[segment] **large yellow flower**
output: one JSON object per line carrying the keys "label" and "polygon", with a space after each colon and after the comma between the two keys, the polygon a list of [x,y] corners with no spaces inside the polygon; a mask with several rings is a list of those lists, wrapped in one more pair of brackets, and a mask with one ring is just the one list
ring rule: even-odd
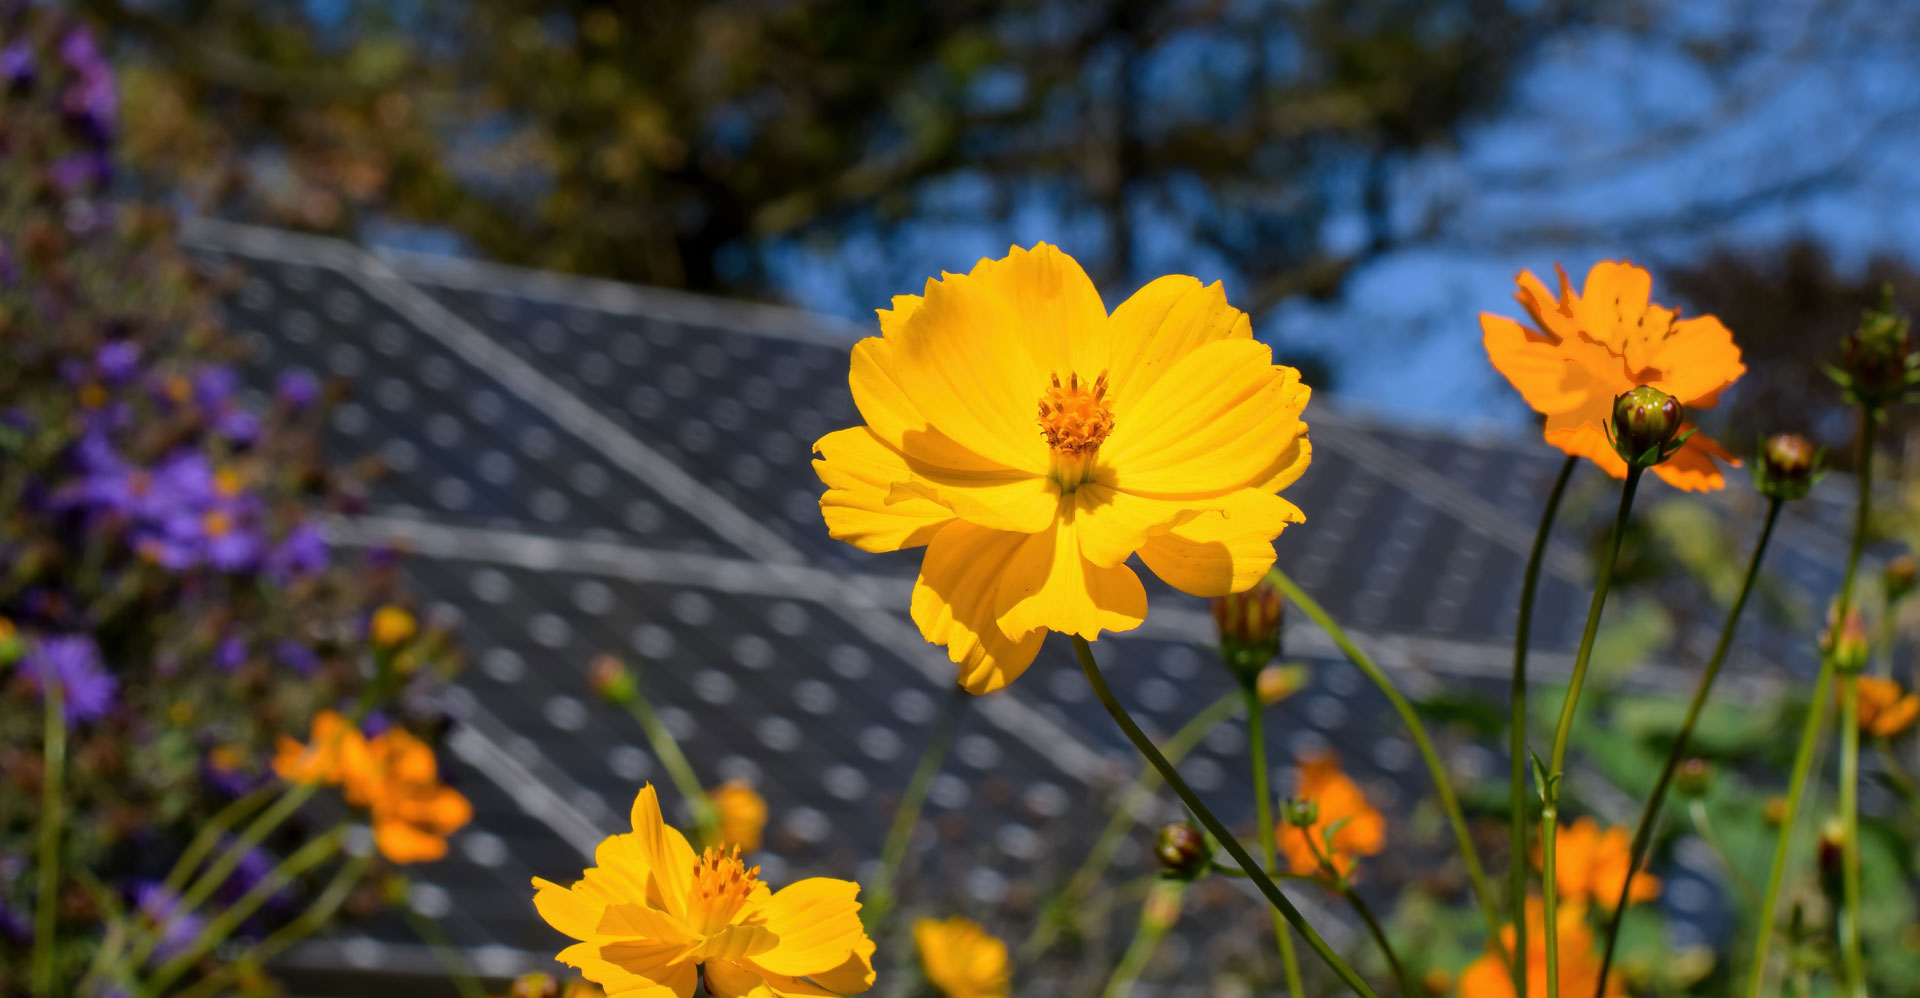
{"label": "large yellow flower", "polygon": [[1219,287],[1182,276],[1160,277],[1108,314],[1091,281],[1072,258],[1045,243],[927,283],[924,296],[900,295],[879,316],[882,336],[864,339],[853,349],[850,384],[865,425],[828,434],[816,443],[824,517],[832,535],[871,552],[928,546],[910,608],[925,638],[946,647],[968,691],[987,693],[1012,681],[1032,662],[1047,630],[1091,639],[1140,625],[1147,608],[1142,582],[1126,563],[1132,554],[1176,589],[1207,597],[1245,590],[1260,579],[1274,560],[1273,538],[1304,516],[1277,493],[1304,472],[1311,453],[1300,416],[1310,394],[1294,369],[1278,366]]}
{"label": "large yellow flower", "polygon": [[535,877],[535,905],[548,924],[578,941],[557,956],[606,990],[609,998],[690,998],[703,969],[708,992],[719,998],[786,998],[864,993],[875,981],[871,958],[875,948],[859,922],[858,884],[826,878],[805,879],[774,893],[758,879],[759,867],[745,867],[736,847],[726,852],[711,848],[696,856],[684,835],[664,823],[653,786],[642,788],[632,808],[633,832],[609,837],[596,850],[595,863],[569,888]]}
{"label": "large yellow flower", "polygon": [[[1607,437],[1615,397],[1637,386],[1652,386],[1671,395],[1689,410],[1708,408],[1746,371],[1728,328],[1711,315],[1688,318],[1650,301],[1652,279],[1647,271],[1624,261],[1602,261],[1591,268],[1581,291],[1576,295],[1564,270],[1557,269],[1560,289],[1557,298],[1531,271],[1519,274],[1516,298],[1533,322],[1532,329],[1504,316],[1482,313],[1483,342],[1492,362],[1535,410],[1545,416],[1545,441],[1569,454],[1586,457],[1615,478],[1624,478],[1628,468]],[[1725,484],[1715,459],[1738,466],[1740,462],[1704,434],[1694,433],[1673,456],[1652,470],[1671,485],[1686,490],[1717,490]]]}
{"label": "large yellow flower", "polygon": [[1010,990],[1008,948],[1004,942],[987,933],[979,924],[963,917],[956,916],[945,920],[919,919],[912,929],[924,974],[944,998],[1006,998]]}

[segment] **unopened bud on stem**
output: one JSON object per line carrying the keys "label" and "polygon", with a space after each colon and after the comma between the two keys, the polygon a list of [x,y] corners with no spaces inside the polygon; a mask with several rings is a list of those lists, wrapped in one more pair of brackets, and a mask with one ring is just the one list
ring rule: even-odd
{"label": "unopened bud on stem", "polygon": [[1259,673],[1278,653],[1285,606],[1280,591],[1267,580],[1263,579],[1248,590],[1215,598],[1212,602],[1212,611],[1218,630],[1222,657],[1229,669],[1244,683],[1254,683]]}
{"label": "unopened bud on stem", "polygon": [[1650,386],[1639,386],[1616,397],[1612,417],[1613,442],[1616,450],[1629,465],[1644,468],[1659,464],[1671,456],[1672,450],[1669,446],[1681,429],[1684,413],[1681,404],[1669,394]]}
{"label": "unopened bud on stem", "polygon": [[1210,858],[1206,840],[1202,832],[1188,821],[1168,823],[1159,830],[1155,846],[1155,854],[1160,863],[1162,876],[1174,879],[1193,880],[1205,872]]}
{"label": "unopened bud on stem", "polygon": [[1797,434],[1780,434],[1768,438],[1763,444],[1753,472],[1757,490],[1769,498],[1785,501],[1797,500],[1805,496],[1819,477],[1820,451],[1804,436]]}
{"label": "unopened bud on stem", "polygon": [[616,655],[603,653],[595,658],[590,666],[588,680],[591,689],[605,701],[622,706],[631,703],[637,693],[637,684],[631,672],[622,660]]}

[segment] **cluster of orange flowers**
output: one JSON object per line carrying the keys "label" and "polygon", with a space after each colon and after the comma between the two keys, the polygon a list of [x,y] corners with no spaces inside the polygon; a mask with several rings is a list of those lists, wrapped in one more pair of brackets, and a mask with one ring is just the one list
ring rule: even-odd
{"label": "cluster of orange flowers", "polygon": [[315,716],[308,744],[282,735],[273,764],[275,772],[288,782],[342,786],[348,803],[368,810],[378,851],[393,863],[409,863],[435,860],[445,856],[448,836],[472,819],[471,803],[461,793],[439,782],[436,758],[430,746],[398,726],[369,738],[340,713],[328,710]]}

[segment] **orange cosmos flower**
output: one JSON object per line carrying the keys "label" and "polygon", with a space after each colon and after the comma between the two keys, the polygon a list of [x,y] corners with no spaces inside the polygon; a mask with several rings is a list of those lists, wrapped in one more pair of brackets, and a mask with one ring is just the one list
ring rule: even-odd
{"label": "orange cosmos flower", "polygon": [[[1505,317],[1482,313],[1483,341],[1493,364],[1546,420],[1545,440],[1569,454],[1587,458],[1616,478],[1624,477],[1628,467],[1610,443],[1608,434],[1614,397],[1643,384],[1670,394],[1689,410],[1714,407],[1720,394],[1746,372],[1739,350],[1725,326],[1711,315],[1687,319],[1650,301],[1651,276],[1626,261],[1602,261],[1589,271],[1583,290],[1576,296],[1563,269],[1556,266],[1561,290],[1557,298],[1530,271],[1519,274],[1516,298],[1534,323],[1531,328]],[[1738,466],[1739,461],[1710,439],[1696,432],[1674,456],[1652,471],[1678,489],[1698,491],[1722,489],[1725,481],[1713,458]]]}
{"label": "orange cosmos flower", "polygon": [[311,741],[305,745],[281,735],[273,765],[276,773],[288,782],[342,786],[348,803],[368,810],[377,847],[390,862],[407,863],[438,859],[446,854],[446,837],[472,819],[471,803],[458,791],[439,783],[436,758],[430,746],[403,729],[392,728],[370,740],[336,711],[323,711],[313,719]]}
{"label": "orange cosmos flower", "polygon": [[[1281,823],[1278,843],[1294,875],[1310,876],[1321,872],[1320,857],[1327,857],[1341,877],[1349,876],[1357,856],[1378,854],[1384,849],[1386,825],[1384,816],[1368,804],[1360,787],[1340,769],[1337,758],[1331,752],[1299,761],[1295,799],[1312,802],[1318,813],[1312,824],[1304,828],[1288,823]],[[1325,834],[1333,829],[1329,856]]]}
{"label": "orange cosmos flower", "polygon": [[853,350],[849,383],[865,424],[817,440],[815,469],[828,488],[820,503],[831,535],[872,552],[928,547],[911,601],[911,613],[926,640],[946,646],[965,688],[979,694],[1002,688],[1028,667],[1048,630],[1088,638],[1139,626],[1147,609],[1144,587],[1127,561],[1134,555],[1174,588],[1207,597],[1245,590],[1260,579],[1274,560],[1272,540],[1302,512],[1276,494],[1306,469],[1311,453],[1300,416],[1310,394],[1293,369],[1274,365],[1270,348],[1254,340],[1247,316],[1229,305],[1220,286],[1174,275],[1149,283],[1110,314],[1080,265],[1054,247],[1042,244],[927,283],[924,296],[902,295],[878,315],[883,335],[862,340]]}
{"label": "orange cosmos flower", "polygon": [[922,918],[913,925],[913,935],[925,977],[944,998],[1006,998],[1011,987],[1008,948],[1004,942],[987,933],[981,925],[963,917],[955,916],[943,921]]}
{"label": "orange cosmos flower", "polygon": [[748,782],[733,779],[708,792],[708,797],[718,814],[720,837],[723,845],[736,845],[744,852],[754,852],[760,848],[769,810],[766,800]]}
{"label": "orange cosmos flower", "polygon": [[[1559,898],[1571,904],[1593,900],[1609,910],[1619,897],[1631,861],[1631,836],[1626,827],[1613,827],[1602,831],[1592,817],[1582,817],[1569,826],[1561,825],[1556,841],[1556,880]],[[1655,899],[1661,894],[1661,880],[1647,873],[1635,873],[1628,896],[1628,904],[1635,904]],[[1532,861],[1537,869],[1541,864],[1540,850],[1536,844]]]}
{"label": "orange cosmos flower", "polygon": [[1858,724],[1862,730],[1879,737],[1892,737],[1911,727],[1920,715],[1920,697],[1911,692],[1905,692],[1895,680],[1885,678],[1864,676],[1857,679]]}
{"label": "orange cosmos flower", "polygon": [[278,737],[273,769],[280,778],[291,783],[337,785],[344,783],[349,773],[363,770],[366,764],[366,740],[359,730],[336,711],[324,710],[315,715],[311,723],[309,743],[304,744],[284,734]]}
{"label": "orange cosmos flower", "polygon": [[690,998],[704,975],[708,993],[735,998],[793,998],[866,992],[875,981],[871,961],[875,948],[860,924],[857,883],[825,878],[806,879],[774,892],[759,879],[760,868],[744,866],[737,852],[709,848],[697,856],[683,834],[664,823],[654,788],[648,784],[638,794],[631,813],[633,832],[611,836],[597,847],[594,866],[569,888],[535,877],[535,904],[544,921],[577,941],[557,956],[614,996],[641,998]]}
{"label": "orange cosmos flower", "polygon": [[[1556,914],[1560,995],[1570,998],[1587,998],[1595,993],[1601,971],[1601,961],[1582,904],[1558,906]],[[1510,971],[1499,951],[1491,949],[1467,967],[1459,979],[1459,998],[1516,998]],[[1527,965],[1528,995],[1548,996],[1546,964],[1548,937],[1544,924],[1544,906],[1537,896],[1527,901],[1528,939]],[[1604,994],[1610,998],[1623,998],[1627,993],[1618,975],[1610,975]],[[1514,946],[1514,933],[1511,924],[1501,931],[1506,948]]]}

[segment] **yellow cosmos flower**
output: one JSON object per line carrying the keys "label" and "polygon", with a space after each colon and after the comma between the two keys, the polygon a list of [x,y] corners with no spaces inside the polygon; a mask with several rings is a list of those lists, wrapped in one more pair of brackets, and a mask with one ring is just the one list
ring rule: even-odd
{"label": "yellow cosmos flower", "polygon": [[864,993],[875,980],[870,958],[876,949],[859,922],[858,884],[826,878],[805,879],[774,893],[758,879],[759,867],[744,866],[736,848],[723,852],[712,847],[697,856],[682,833],[664,824],[655,789],[649,784],[640,791],[632,808],[633,832],[609,837],[596,850],[595,865],[569,888],[535,877],[535,907],[551,926],[578,941],[557,956],[616,998],[690,998],[704,969],[707,991],[718,998],[786,998]]}
{"label": "yellow cosmos flower", "polygon": [[743,852],[754,852],[761,847],[764,829],[768,819],[769,810],[766,800],[748,782],[733,779],[711,790],[708,795],[719,817],[719,832],[723,845],[737,845]]}
{"label": "yellow cosmos flower", "polygon": [[1006,998],[1010,990],[1008,950],[1004,942],[988,934],[981,925],[957,915],[946,920],[920,919],[915,923],[913,931],[923,970],[929,982],[946,998]]}
{"label": "yellow cosmos flower", "polygon": [[1270,348],[1254,340],[1247,316],[1229,305],[1221,288],[1178,275],[1148,283],[1110,314],[1079,264],[1045,243],[927,283],[924,296],[900,295],[879,316],[882,336],[864,339],[853,349],[850,384],[865,425],[831,433],[816,442],[816,471],[828,488],[820,503],[832,536],[873,552],[928,547],[911,601],[912,616],[928,641],[946,646],[967,690],[983,694],[1005,686],[1029,666],[1048,630],[1085,637],[1137,627],[1146,613],[1146,592],[1127,560],[1134,555],[1171,586],[1204,598],[1245,590],[1262,578],[1274,559],[1272,540],[1303,513],[1276,494],[1304,472],[1311,455],[1301,414],[1310,394],[1292,368],[1274,365]]}

